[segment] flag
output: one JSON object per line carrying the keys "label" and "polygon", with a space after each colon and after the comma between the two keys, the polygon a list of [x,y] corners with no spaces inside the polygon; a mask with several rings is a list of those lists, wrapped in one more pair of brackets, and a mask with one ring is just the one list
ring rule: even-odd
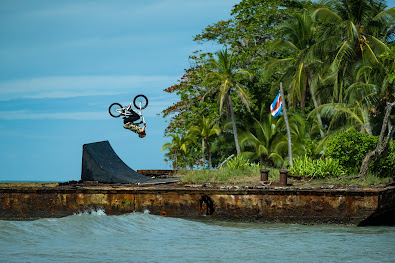
{"label": "flag", "polygon": [[271,113],[271,115],[275,117],[275,118],[281,114],[282,108],[282,99],[280,91],[277,96],[273,102],[270,107]]}

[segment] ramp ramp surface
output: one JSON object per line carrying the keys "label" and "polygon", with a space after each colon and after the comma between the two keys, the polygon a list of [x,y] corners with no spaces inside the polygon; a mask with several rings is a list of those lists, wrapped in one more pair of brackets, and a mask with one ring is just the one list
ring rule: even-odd
{"label": "ramp ramp surface", "polygon": [[82,167],[81,179],[84,181],[97,181],[103,183],[133,183],[131,184],[144,183],[167,182],[176,181],[172,178],[166,179],[153,179],[138,173],[123,162],[115,152],[108,141],[83,144]]}

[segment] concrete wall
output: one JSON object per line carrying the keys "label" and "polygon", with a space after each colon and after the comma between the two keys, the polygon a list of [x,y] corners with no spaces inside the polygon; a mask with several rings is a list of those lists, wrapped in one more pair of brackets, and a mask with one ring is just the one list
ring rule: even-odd
{"label": "concrete wall", "polygon": [[189,189],[185,187],[175,188],[162,187],[146,188],[133,188],[111,189],[111,187],[59,187],[49,188],[45,187],[33,188],[15,187],[17,188],[0,188],[0,219],[11,220],[31,220],[49,217],[62,217],[85,211],[102,209],[109,215],[114,215],[132,212],[148,212],[152,214],[165,216],[196,219],[209,218],[223,220],[300,223],[311,224],[375,224],[384,218],[395,218],[395,187],[382,189],[348,190],[344,189],[332,190],[328,189],[308,190],[284,188],[270,189]]}

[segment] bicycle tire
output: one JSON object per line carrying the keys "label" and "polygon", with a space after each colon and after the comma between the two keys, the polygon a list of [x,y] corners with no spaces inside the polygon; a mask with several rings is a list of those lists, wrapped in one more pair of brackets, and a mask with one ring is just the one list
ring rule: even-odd
{"label": "bicycle tire", "polygon": [[[123,111],[122,112],[123,106],[121,104],[117,103],[114,103],[109,106],[109,113],[112,117],[117,118],[121,116]],[[122,111],[117,111],[117,109],[121,110]]]}
{"label": "bicycle tire", "polygon": [[141,110],[146,108],[148,105],[148,100],[146,96],[141,94],[139,95],[138,95],[134,98],[133,102],[134,106],[138,109],[140,109],[139,105],[138,105],[140,101],[141,103]]}

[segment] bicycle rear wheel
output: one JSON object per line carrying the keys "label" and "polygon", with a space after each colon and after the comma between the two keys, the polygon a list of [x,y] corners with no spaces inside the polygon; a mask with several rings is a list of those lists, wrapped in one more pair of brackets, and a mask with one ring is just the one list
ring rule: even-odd
{"label": "bicycle rear wheel", "polygon": [[114,103],[110,105],[109,109],[109,113],[112,117],[117,118],[121,116],[123,112],[123,108],[121,104],[117,103]]}
{"label": "bicycle rear wheel", "polygon": [[[134,106],[138,109],[144,109],[148,106],[148,100],[146,96],[141,94],[135,97],[133,102]],[[140,107],[141,104],[141,108]]]}

